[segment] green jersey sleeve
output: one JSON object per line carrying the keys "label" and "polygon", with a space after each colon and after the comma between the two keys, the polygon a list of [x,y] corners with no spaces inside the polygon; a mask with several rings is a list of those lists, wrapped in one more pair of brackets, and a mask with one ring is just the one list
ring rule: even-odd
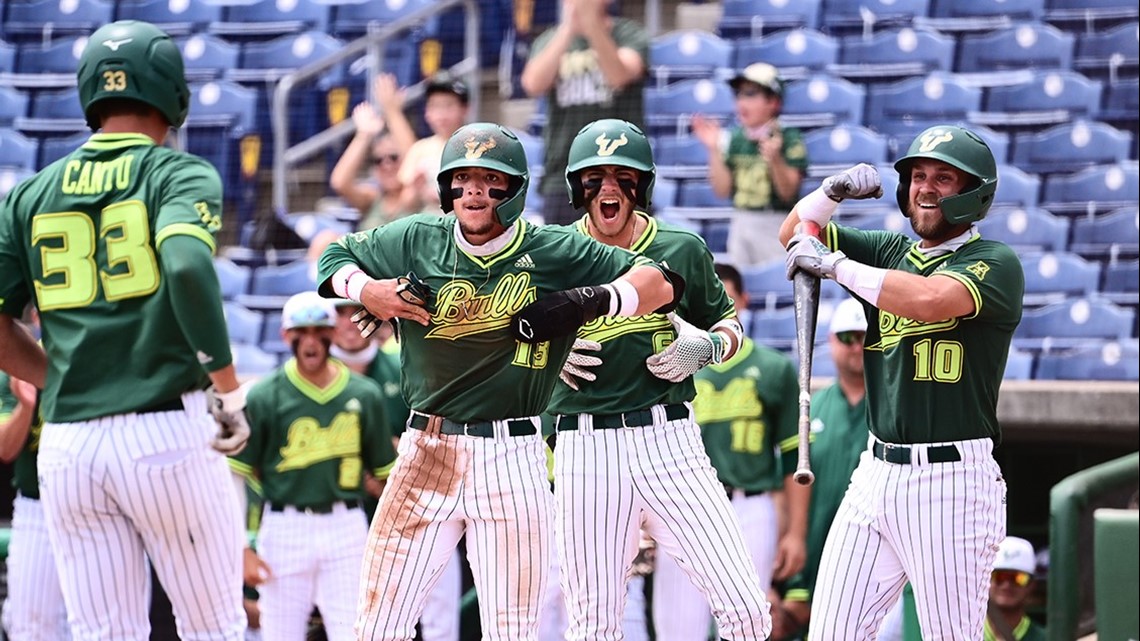
{"label": "green jersey sleeve", "polygon": [[26,243],[22,233],[23,227],[19,223],[14,210],[21,188],[17,185],[0,204],[0,312],[19,319],[32,295],[27,285],[28,271],[26,253],[21,249]]}
{"label": "green jersey sleeve", "polygon": [[360,379],[370,390],[365,407],[365,413],[362,417],[364,437],[362,444],[362,455],[364,466],[378,479],[386,479],[396,459],[396,453],[392,443],[393,435],[389,427],[390,422],[382,391],[378,383],[360,375]]}
{"label": "green jersey sleeve", "polygon": [[159,208],[156,217],[154,233],[156,247],[160,250],[164,240],[175,234],[183,234],[192,236],[207,244],[213,253],[216,247],[214,236],[221,228],[222,196],[222,182],[216,169],[203,159],[187,154],[167,153],[157,165],[162,170],[157,184],[161,185]]}
{"label": "green jersey sleeve", "polygon": [[[230,458],[230,465],[232,470],[255,483],[259,476],[259,471],[264,462],[264,451],[268,437],[273,427],[271,423],[274,416],[272,387],[275,379],[279,378],[279,371],[274,371],[254,384],[247,393],[246,414],[250,427],[250,437],[245,448],[236,455]],[[261,492],[259,484],[255,491]]]}

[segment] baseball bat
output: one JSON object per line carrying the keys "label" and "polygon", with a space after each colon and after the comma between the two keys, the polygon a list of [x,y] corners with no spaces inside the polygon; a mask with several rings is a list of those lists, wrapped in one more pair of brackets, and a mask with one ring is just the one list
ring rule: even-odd
{"label": "baseball bat", "polygon": [[[820,282],[818,278],[802,270],[793,275],[794,308],[799,362],[798,380],[799,384],[799,398],[797,467],[793,479],[801,485],[811,485],[815,479],[810,464],[810,427],[811,373],[820,289]],[[798,231],[818,237],[820,233],[820,227],[813,222],[801,221]]]}

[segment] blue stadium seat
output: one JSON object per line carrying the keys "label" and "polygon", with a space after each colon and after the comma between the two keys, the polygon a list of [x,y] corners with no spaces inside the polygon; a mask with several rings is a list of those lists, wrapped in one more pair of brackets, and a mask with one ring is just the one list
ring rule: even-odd
{"label": "blue stadium seat", "polygon": [[432,0],[408,0],[404,2],[364,2],[340,4],[336,7],[332,23],[332,33],[340,38],[351,39],[364,35],[370,28],[375,29],[388,25],[430,6]]}
{"label": "blue stadium seat", "polygon": [[652,196],[651,206],[654,212],[658,214],[663,211],[675,206],[677,199],[678,184],[676,180],[661,176],[659,165],[657,177],[655,181]]}
{"label": "blue stadium seat", "polygon": [[1140,305],[1140,261],[1134,260],[1130,261],[1111,261],[1104,267],[1104,279],[1101,296],[1114,303],[1132,306]]}
{"label": "blue stadium seat", "polygon": [[818,24],[821,0],[798,0],[794,3],[783,0],[723,0],[721,17],[717,29],[722,37],[737,40],[754,40],[773,33],[792,29],[805,28],[814,29]]}
{"label": "blue stadium seat", "polygon": [[23,41],[42,40],[52,37],[62,37],[89,34],[99,27],[113,20],[114,4],[103,0],[72,0],[68,2],[61,2],[57,0],[31,0],[24,2],[8,2],[3,27],[3,37],[10,41]]}
{"label": "blue stadium seat", "polygon": [[658,90],[646,89],[647,100],[651,103],[655,101],[656,106],[651,113],[647,108],[646,118],[650,134],[668,134],[683,135],[687,133],[689,122],[693,114],[703,114],[717,117],[724,121],[730,120],[735,110],[735,100],[731,89],[726,82],[715,80],[688,80],[679,82]]}
{"label": "blue stadium seat", "polygon": [[785,92],[780,120],[786,126],[808,128],[831,126],[840,124],[861,125],[864,119],[864,105],[866,92],[863,86],[855,84],[843,79],[824,74],[818,74],[805,79],[789,83],[785,88]]}
{"label": "blue stadium seat", "polygon": [[206,34],[194,34],[178,42],[183,55],[187,82],[197,83],[217,80],[221,79],[227,70],[238,67],[240,58],[240,48],[217,37]]}
{"label": "blue stadium seat", "polygon": [[1135,22],[1140,13],[1136,4],[1125,0],[1046,0],[1045,20],[1051,23],[1061,25],[1068,29],[1078,29],[1097,30],[1111,27],[1120,23]]}
{"label": "blue stadium seat", "polygon": [[824,0],[821,10],[821,29],[834,35],[856,33],[868,28],[875,30],[903,26],[910,26],[917,17],[929,15],[929,0]]}
{"label": "blue stadium seat", "polygon": [[86,121],[79,101],[77,88],[58,92],[40,92],[33,97],[28,117],[14,120],[14,127],[24,132],[64,134],[87,130]]}
{"label": "blue stadium seat", "polygon": [[183,2],[168,0],[143,0],[138,2],[130,2],[120,1],[118,8],[118,19],[122,20],[131,19],[151,22],[171,36],[176,38],[203,31],[211,24],[222,20],[223,4],[203,1]]}
{"label": "blue stadium seat", "polygon": [[1041,182],[1041,178],[1035,174],[1028,173],[1014,166],[999,163],[998,168],[999,181],[994,200],[994,206],[1001,206],[1029,208],[1038,206]]}
{"label": "blue stadium seat", "polygon": [[1032,353],[1019,350],[1011,347],[1008,355],[1004,372],[1003,379],[1008,380],[1028,380],[1032,378],[1032,374],[1035,357]]}
{"label": "blue stadium seat", "polygon": [[1107,124],[1095,121],[1079,120],[1059,125],[1039,133],[1025,133],[1017,135],[1014,141],[1012,160],[1015,165],[1027,171],[1042,173],[1071,172],[1094,165],[1109,164],[1128,159],[1132,145],[1132,136]]}
{"label": "blue stadium seat", "polygon": [[[260,310],[279,310],[289,296],[303,291],[314,290],[316,286],[311,271],[311,266],[307,260],[296,260],[287,264],[258,267],[251,276],[249,295],[238,296],[237,302],[251,309]],[[277,326],[273,326],[273,333],[276,333]]]}
{"label": "blue stadium seat", "polygon": [[840,125],[835,127],[815,129],[804,135],[804,142],[810,162],[808,173],[814,176],[828,176],[861,162],[879,165],[887,165],[888,155],[888,142],[886,138],[871,130],[857,126]]}
{"label": "blue stadium seat", "polygon": [[707,177],[709,156],[707,148],[693,136],[684,137],[664,136],[652,140],[654,160],[659,178],[692,178]]}
{"label": "blue stadium seat", "polygon": [[732,207],[731,198],[720,198],[713,193],[712,188],[707,181],[699,180],[688,180],[680,183],[677,203],[679,207],[720,208],[727,208]]}
{"label": "blue stadium seat", "polygon": [[729,222],[716,220],[714,221],[706,221],[700,233],[704,240],[710,252],[714,254],[724,254],[727,250],[727,243],[729,232]]}
{"label": "blue stadium seat", "polygon": [[793,29],[770,34],[759,40],[739,41],[737,45],[734,66],[738,69],[742,69],[755,62],[765,62],[776,67],[784,81],[798,80],[823,71],[838,60],[839,48],[839,41],[814,29]]}
{"label": "blue stadium seat", "polygon": [[[772,310],[760,311],[752,313],[751,326],[749,333],[750,337],[758,343],[769,347],[786,351],[794,349],[796,345],[796,326],[793,306],[787,306]],[[784,283],[790,293],[791,289],[790,284],[785,278]]]}
{"label": "blue stadium seat", "polygon": [[842,40],[838,64],[828,67],[829,71],[842,77],[880,83],[892,79],[923,75],[935,71],[953,71],[955,44],[954,39],[933,31],[919,30],[905,27],[895,31],[882,31],[870,37],[858,36],[848,36]]}
{"label": "blue stadium seat", "polygon": [[1134,205],[1110,213],[1075,218],[1073,229],[1072,251],[1091,257],[1134,257],[1140,254],[1140,208]]}
{"label": "blue stadium seat", "polygon": [[15,68],[16,55],[17,49],[15,46],[0,39],[0,74],[4,74],[13,72]]}
{"label": "blue stadium seat", "polygon": [[1071,296],[1090,296],[1098,290],[1100,279],[1100,264],[1087,261],[1076,254],[1067,252],[1020,254],[1025,278],[1025,305],[1040,305],[1052,302],[1059,302]]}
{"label": "blue stadium seat", "polygon": [[[248,43],[243,46],[240,69],[232,70],[230,74],[231,79],[241,82],[272,82],[288,72],[338,52],[344,46],[341,41],[320,31],[308,31],[302,33],[282,36],[265,42]],[[329,82],[340,82],[342,71],[338,70],[330,74]]]}
{"label": "blue stadium seat", "polygon": [[1113,210],[1135,205],[1140,184],[1140,172],[1135,160],[1121,163],[1091,167],[1072,175],[1058,174],[1050,176],[1045,181],[1042,200],[1042,206],[1056,213],[1084,213]]}
{"label": "blue stadium seat", "polygon": [[282,2],[278,0],[255,0],[249,3],[225,5],[222,21],[209,23],[209,32],[231,40],[264,39],[312,31],[328,32],[330,7],[326,4],[320,3],[313,0],[297,0],[290,2]]}
{"label": "blue stadium seat", "polygon": [[238,264],[225,257],[215,257],[214,262],[215,270],[218,277],[223,299],[228,301],[248,292],[252,271],[250,267]]}
{"label": "blue stadium seat", "polygon": [[14,130],[4,127],[0,127],[0,166],[7,168],[20,168],[30,170],[35,170],[39,146],[38,141],[26,137]]}
{"label": "blue stadium seat", "polygon": [[1114,381],[1140,381],[1140,350],[1135,339],[1105,343],[1101,345],[1091,345],[1075,349],[1042,354],[1039,359],[1036,378],[1044,380],[1091,380]]}
{"label": "blue stadium seat", "polygon": [[981,89],[963,84],[952,75],[941,72],[934,72],[928,76],[911,78],[882,86],[873,86],[868,93],[865,123],[876,130],[884,131],[892,123],[911,121],[917,123],[953,122],[965,120],[969,113],[977,111],[981,104]]}
{"label": "blue stadium seat", "polygon": [[996,207],[989,212],[986,218],[978,223],[979,231],[984,238],[1005,243],[1020,253],[1045,251],[1059,252],[1068,250],[1069,220],[1064,217],[1056,216],[1045,210],[1033,207],[1025,208]]}
{"label": "blue stadium seat", "polygon": [[1135,312],[1102,300],[1085,298],[1078,298],[1051,304],[1041,308],[1024,310],[1021,322],[1015,331],[1014,344],[1020,349],[1039,351],[1055,348],[1061,349],[1090,344],[1098,344],[1106,340],[1123,340],[1129,338],[1132,331]]}
{"label": "blue stadium seat", "polygon": [[965,73],[981,73],[1035,68],[1040,69],[1071,69],[1075,41],[1073,35],[1063,32],[1049,24],[1037,22],[1028,22],[990,33],[965,35],[958,50],[957,71]]}
{"label": "blue stadium seat", "polygon": [[191,103],[188,117],[184,127],[187,142],[186,150],[207,160],[218,170],[226,186],[225,192],[228,198],[235,198],[242,190],[242,185],[255,179],[262,160],[257,150],[262,146],[262,135],[258,129],[258,97],[256,92],[234,82],[220,81],[191,86]]}
{"label": "blue stadium seat", "polygon": [[793,299],[792,286],[786,275],[786,270],[782,260],[778,260],[763,264],[744,266],[740,269],[745,291],[749,298],[750,307],[772,310],[791,303]]}
{"label": "blue stadium seat", "polygon": [[1072,71],[1055,70],[1035,73],[1032,78],[1017,84],[987,88],[983,99],[984,111],[970,115],[970,122],[991,126],[1017,128],[1037,128],[1042,126],[1065,123],[1077,118],[1094,118],[1099,114],[1102,83]]}
{"label": "blue stadium seat", "polygon": [[230,343],[257,345],[261,342],[263,331],[264,317],[261,312],[251,310],[231,301],[223,303],[223,309],[227,327]]}
{"label": "blue stadium seat", "polygon": [[310,243],[318,233],[328,230],[335,232],[338,236],[353,232],[355,226],[350,222],[342,220],[331,214],[320,212],[291,212],[280,216],[281,220],[305,242]]}
{"label": "blue stadium seat", "polygon": [[80,131],[69,135],[44,138],[41,143],[39,166],[41,169],[67,155],[81,146],[90,138],[91,131]]}
{"label": "blue stadium seat", "polygon": [[245,378],[257,378],[271,373],[277,366],[279,362],[277,356],[266,352],[256,345],[238,344],[232,344],[231,349],[235,370],[238,376]]}
{"label": "blue stadium seat", "polygon": [[1073,63],[1074,68],[1088,75],[1100,77],[1116,77],[1126,75],[1134,76],[1140,68],[1140,41],[1138,41],[1139,24],[1134,22],[1103,31],[1095,31],[1082,33],[1079,38]]}
{"label": "blue stadium seat", "polygon": [[44,44],[24,43],[18,54],[14,74],[8,78],[12,86],[27,89],[61,89],[74,87],[78,60],[86,44],[86,37],[53,40]]}
{"label": "blue stadium seat", "polygon": [[1038,21],[1044,14],[1044,0],[932,0],[930,18],[916,18],[915,24],[947,33],[954,32],[989,31],[1008,27],[1015,21]]}
{"label": "blue stadium seat", "polygon": [[651,40],[649,51],[649,74],[659,88],[678,80],[709,78],[719,77],[725,79],[731,76],[732,58],[734,51],[732,44],[710,33],[696,30],[672,31]]}
{"label": "blue stadium seat", "polygon": [[812,358],[812,365],[811,369],[813,382],[818,379],[833,378],[837,376],[834,360],[831,354],[830,342],[825,341],[817,343],[813,351]]}
{"label": "blue stadium seat", "polygon": [[4,167],[0,166],[0,199],[7,195],[7,193],[19,183],[34,175],[34,170],[16,167]]}

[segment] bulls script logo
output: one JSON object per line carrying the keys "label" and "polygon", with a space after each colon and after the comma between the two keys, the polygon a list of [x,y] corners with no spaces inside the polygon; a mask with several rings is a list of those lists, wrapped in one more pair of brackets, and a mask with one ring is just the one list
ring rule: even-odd
{"label": "bulls script logo", "polygon": [[919,152],[924,153],[928,153],[941,144],[950,141],[954,138],[950,132],[942,130],[937,130],[924,134],[920,139],[920,143]]}
{"label": "bulls script logo", "polygon": [[960,320],[956,318],[927,323],[899,316],[879,309],[878,322],[881,340],[875,344],[866,346],[866,350],[883,351],[897,346],[904,337],[934,334],[952,329],[958,326]]}
{"label": "bulls script logo", "polygon": [[536,289],[531,283],[530,272],[504,275],[490,294],[476,295],[477,287],[467,280],[452,280],[442,287],[436,296],[437,307],[432,319],[434,327],[427,333],[426,338],[440,338],[453,340],[466,336],[506,328],[510,323],[512,317],[528,304],[536,300]]}
{"label": "bulls script logo", "polygon": [[496,142],[492,137],[482,141],[473,136],[465,141],[464,145],[467,150],[465,157],[468,160],[473,160],[481,158],[484,153],[498,146]]}
{"label": "bulls script logo", "polygon": [[118,51],[119,47],[120,47],[133,41],[133,37],[120,40],[113,40],[109,39],[104,41],[102,44],[107,47],[112,51]]}
{"label": "bulls script logo", "polygon": [[603,132],[595,140],[599,150],[597,155],[605,157],[612,156],[618,148],[625,145],[629,142],[625,134],[623,132],[619,139],[614,140],[608,139]]}

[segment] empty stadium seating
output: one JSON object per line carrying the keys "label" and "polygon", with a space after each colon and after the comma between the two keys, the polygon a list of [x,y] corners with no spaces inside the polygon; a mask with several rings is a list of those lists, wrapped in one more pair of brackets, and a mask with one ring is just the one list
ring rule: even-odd
{"label": "empty stadium seating", "polygon": [[849,36],[843,39],[840,51],[839,63],[828,68],[832,73],[851,79],[856,78],[878,82],[905,77],[923,75],[933,71],[953,71],[956,43],[954,39],[931,31],[918,31],[909,27],[895,31],[883,31],[871,37],[859,36]]}
{"label": "empty stadium seating", "polygon": [[836,39],[815,30],[803,28],[776,32],[766,36],[762,39],[741,41],[736,45],[735,68],[742,69],[755,62],[765,62],[776,67],[785,81],[798,80],[823,71],[838,61],[839,43]]}

